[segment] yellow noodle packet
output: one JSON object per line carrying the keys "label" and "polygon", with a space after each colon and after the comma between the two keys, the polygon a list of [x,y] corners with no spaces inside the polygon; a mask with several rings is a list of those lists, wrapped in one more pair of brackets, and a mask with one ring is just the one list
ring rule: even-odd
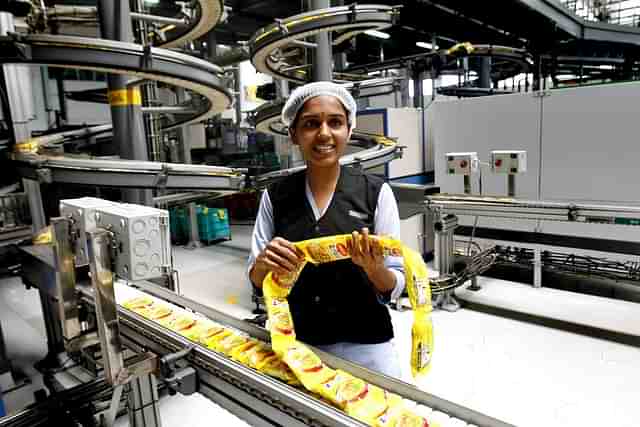
{"label": "yellow noodle packet", "polygon": [[153,304],[153,300],[147,296],[140,296],[133,298],[126,301],[122,304],[123,307],[133,311],[147,307]]}
{"label": "yellow noodle packet", "polygon": [[233,333],[215,342],[213,346],[215,350],[220,352],[226,355],[230,355],[233,349],[248,342],[249,338],[246,336],[235,334]]}
{"label": "yellow noodle packet", "polygon": [[295,340],[295,334],[293,322],[288,302],[285,297],[266,297],[265,300],[268,316],[268,328],[272,335],[280,335],[289,337]]}
{"label": "yellow noodle packet", "polygon": [[249,366],[249,357],[250,351],[254,348],[259,345],[259,341],[250,338],[247,342],[232,349],[229,355],[234,360],[244,365]]}
{"label": "yellow noodle packet", "polygon": [[382,388],[367,383],[367,392],[360,398],[354,401],[347,403],[345,411],[350,416],[370,425],[374,424],[375,420],[385,413],[388,407],[386,392]]}
{"label": "yellow noodle packet", "polygon": [[208,320],[199,319],[193,327],[186,330],[181,334],[191,340],[206,345],[206,341],[210,338],[219,333],[223,332],[225,328]]}
{"label": "yellow noodle packet", "polygon": [[233,333],[229,330],[225,328],[224,329],[224,330],[217,333],[213,335],[206,339],[204,344],[210,349],[216,350],[217,351],[216,347],[217,347],[219,342],[229,336],[233,335]]}
{"label": "yellow noodle packet", "polygon": [[250,351],[247,356],[248,360],[248,365],[253,368],[257,370],[261,370],[263,366],[267,363],[272,359],[277,357],[275,353],[270,347],[262,343]]}
{"label": "yellow noodle packet", "polygon": [[325,382],[335,375],[335,371],[325,365],[319,357],[305,345],[299,342],[292,342],[283,352],[280,356],[277,346],[273,346],[277,353],[281,358],[290,368],[307,390],[315,391],[319,385]]}
{"label": "yellow noodle packet", "polygon": [[420,254],[408,248],[404,248],[403,253],[404,259],[407,290],[414,315],[414,321],[412,327],[412,349],[410,359],[412,374],[414,378],[424,375],[430,370],[434,342],[433,327],[431,317],[432,306],[431,303],[431,292],[429,284],[427,268]]}

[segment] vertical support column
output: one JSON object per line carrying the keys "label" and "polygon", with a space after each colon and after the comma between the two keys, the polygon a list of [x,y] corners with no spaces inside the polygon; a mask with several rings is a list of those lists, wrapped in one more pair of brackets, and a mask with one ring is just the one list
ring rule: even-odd
{"label": "vertical support column", "polygon": [[515,197],[516,191],[516,178],[515,174],[508,174],[508,196],[511,197]]}
{"label": "vertical support column", "polygon": [[129,422],[130,427],[161,427],[161,423],[158,402],[157,381],[154,375],[148,374],[134,378],[127,386],[128,390]]}
{"label": "vertical support column", "polygon": [[114,275],[112,271],[111,249],[112,239],[109,231],[98,229],[88,233],[89,237],[90,267],[92,284],[94,290],[96,313],[96,319],[101,347],[105,378],[111,384],[117,384],[119,376],[124,367],[124,363],[121,344],[114,289]]}
{"label": "vertical support column", "polygon": [[190,226],[190,240],[186,246],[187,249],[195,249],[203,246],[199,238],[199,233],[197,215],[197,210],[196,203],[192,201],[188,206]]}
{"label": "vertical support column", "polygon": [[424,109],[423,80],[423,73],[414,69],[412,72],[413,82],[414,101],[413,103],[415,108]]}
{"label": "vertical support column", "polygon": [[539,247],[534,247],[534,260],[533,265],[534,275],[533,286],[536,288],[542,288],[542,270],[541,251]]}
{"label": "vertical support column", "polygon": [[[191,154],[190,127],[188,126],[182,126],[177,129],[177,133],[179,144],[179,154],[180,162],[187,164],[192,164]],[[183,103],[187,101],[185,90],[182,88],[178,87],[175,88],[176,100],[178,104]]]}
{"label": "vertical support column", "polygon": [[[107,78],[109,104],[110,102],[113,127],[113,137],[119,147],[120,158],[147,161],[148,154],[141,109],[141,96],[139,88],[127,88],[128,77],[110,74]],[[112,40],[129,42],[133,41],[132,27],[128,0],[99,0],[98,6],[101,34],[103,38]],[[127,202],[152,206],[152,196],[150,190],[124,190],[123,195]]]}
{"label": "vertical support column", "polygon": [[[315,36],[315,41],[317,46],[314,50],[312,77],[313,81],[333,81],[332,64],[332,48],[329,32],[323,32]],[[330,6],[330,0],[311,0],[311,9],[314,10],[329,8]]]}
{"label": "vertical support column", "polygon": [[54,264],[56,269],[56,294],[58,301],[58,311],[61,324],[63,337],[67,342],[75,338],[80,335],[81,331],[78,313],[78,307],[75,288],[75,269],[74,256],[70,240],[69,220],[65,218],[51,218],[53,251]]}
{"label": "vertical support column", "polygon": [[31,179],[23,178],[22,183],[28,199],[30,212],[32,223],[32,229],[34,233],[40,230],[46,226],[46,219],[43,206],[40,184],[39,182]]}
{"label": "vertical support column", "polygon": [[[0,323],[0,377],[5,374],[10,372],[11,369],[9,360],[6,353],[2,328]],[[2,382],[0,382],[0,393],[2,388]]]}
{"label": "vertical support column", "polygon": [[[434,225],[435,233],[435,262],[438,267],[439,273],[439,277],[445,277],[453,273],[454,259],[454,232],[458,223],[456,215],[445,215]],[[439,294],[434,303],[434,307],[440,308],[446,311],[453,312],[457,311],[460,307],[459,302],[455,299],[454,290],[449,290]]]}
{"label": "vertical support column", "polygon": [[482,88],[491,88],[491,69],[492,57],[477,57],[478,73],[478,82],[477,87]]}

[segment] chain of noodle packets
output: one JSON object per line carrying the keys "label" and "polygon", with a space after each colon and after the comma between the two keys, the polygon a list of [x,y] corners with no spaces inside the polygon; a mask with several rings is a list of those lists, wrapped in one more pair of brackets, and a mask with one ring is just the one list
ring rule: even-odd
{"label": "chain of noodle packets", "polygon": [[[293,244],[304,256],[305,260],[296,271],[286,275],[267,274],[263,282],[263,290],[268,316],[268,323],[273,351],[291,370],[305,388],[355,418],[369,425],[382,427],[397,426],[427,426],[435,424],[405,407],[402,398],[340,370],[335,370],[325,365],[309,347],[296,340],[295,330],[287,298],[306,262],[318,264],[350,258],[351,235],[337,235],[298,242]],[[433,346],[433,332],[431,320],[431,296],[426,265],[421,256],[394,239],[377,236],[370,237],[380,243],[384,256],[403,256],[407,288],[414,315],[412,334],[411,368],[414,377],[426,374],[429,370]]]}
{"label": "chain of noodle packets", "polygon": [[[372,426],[387,427],[424,427],[437,425],[405,407],[401,396],[391,393],[340,370],[334,370],[325,365],[309,348],[295,339],[295,331],[286,299],[303,266],[297,272],[286,277],[274,277],[270,272],[265,279],[263,287],[268,313],[272,346],[207,319],[183,312],[174,312],[170,306],[156,302],[148,296],[136,297],[123,303],[124,307],[180,334],[193,341],[223,354],[244,365],[294,386],[301,386],[326,402],[341,409],[349,415]],[[411,365],[414,376],[428,372],[433,343],[432,327],[430,317],[431,301],[426,268],[420,255],[403,246],[396,240],[371,236],[381,241],[385,255],[404,256],[407,289],[414,312],[414,323],[412,329],[412,344]],[[319,263],[349,258],[348,248],[351,236],[345,235],[310,240],[294,244],[305,253],[306,262]]]}

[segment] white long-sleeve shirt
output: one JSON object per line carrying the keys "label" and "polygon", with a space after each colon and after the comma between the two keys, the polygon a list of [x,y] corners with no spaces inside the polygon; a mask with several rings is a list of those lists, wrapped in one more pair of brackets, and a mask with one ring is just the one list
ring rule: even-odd
{"label": "white long-sleeve shirt", "polygon": [[[397,204],[391,188],[387,183],[383,183],[378,198],[374,216],[375,230],[371,231],[375,234],[389,236],[400,240],[400,222]],[[247,277],[258,256],[275,236],[273,214],[273,208],[267,189],[262,196],[252,237],[251,253],[248,260]],[[385,257],[385,266],[396,276],[396,285],[391,294],[391,299],[399,298],[405,287],[405,280],[403,262],[403,257],[390,257]],[[322,211],[318,209],[307,179],[305,191],[307,200],[312,208],[316,222],[322,217],[331,203],[333,193]]]}

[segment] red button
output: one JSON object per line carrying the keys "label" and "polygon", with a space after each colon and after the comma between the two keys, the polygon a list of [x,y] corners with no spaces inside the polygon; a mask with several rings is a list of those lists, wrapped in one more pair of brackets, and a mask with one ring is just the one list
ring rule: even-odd
{"label": "red button", "polygon": [[466,168],[468,164],[466,160],[462,160],[460,163],[460,167],[462,168]]}
{"label": "red button", "polygon": [[496,159],[495,161],[495,165],[496,167],[500,167],[502,163],[502,160],[500,159]]}

